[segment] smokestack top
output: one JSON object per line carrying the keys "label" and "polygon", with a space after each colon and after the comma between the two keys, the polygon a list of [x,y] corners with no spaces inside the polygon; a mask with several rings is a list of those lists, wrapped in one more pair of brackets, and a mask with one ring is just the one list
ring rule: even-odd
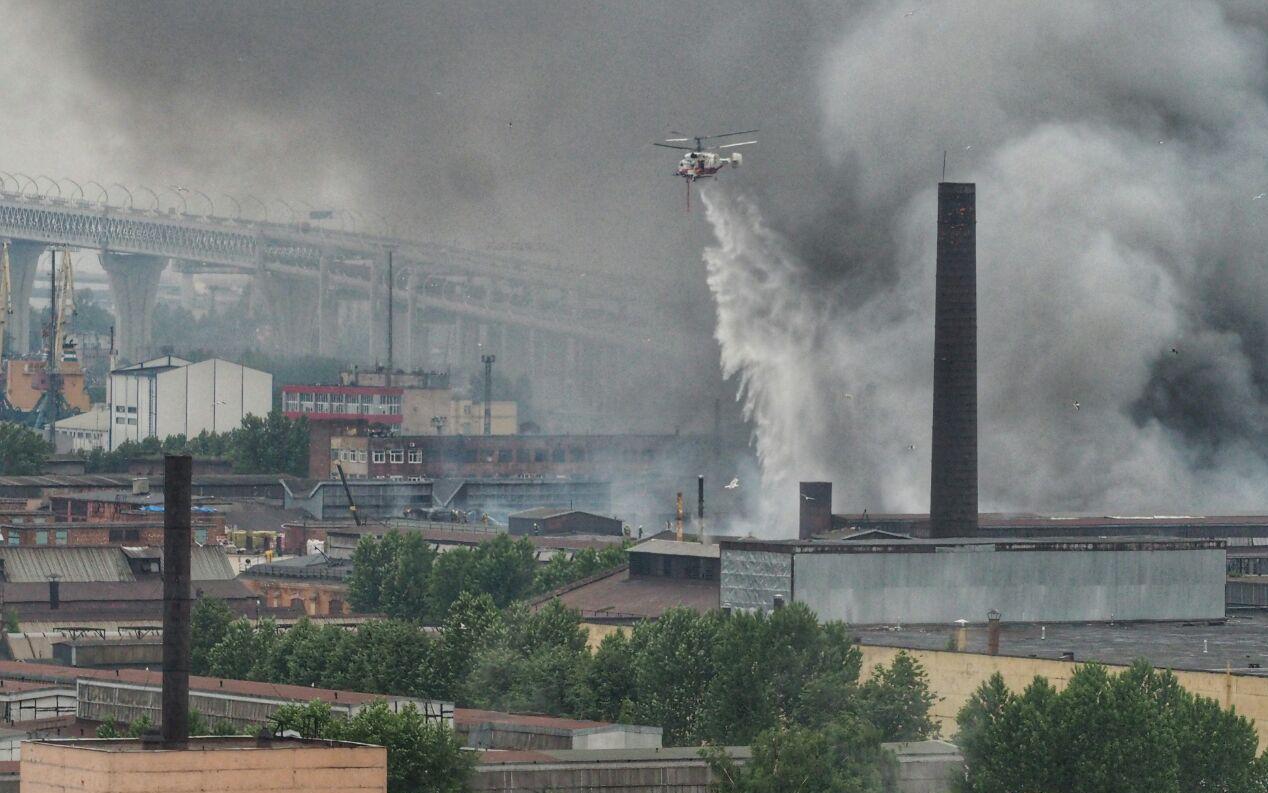
{"label": "smokestack top", "polygon": [[799,523],[798,540],[809,540],[815,536],[827,533],[832,530],[832,482],[800,482],[799,487]]}

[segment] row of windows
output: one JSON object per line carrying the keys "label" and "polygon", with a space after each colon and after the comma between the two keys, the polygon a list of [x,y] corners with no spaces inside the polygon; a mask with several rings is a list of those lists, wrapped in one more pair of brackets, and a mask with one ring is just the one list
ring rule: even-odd
{"label": "row of windows", "polygon": [[357,462],[364,463],[367,459],[367,452],[363,449],[331,448],[331,457],[332,461],[348,462]]}
{"label": "row of windows", "polygon": [[304,392],[288,392],[283,394],[283,411],[288,412],[330,414],[393,415],[401,415],[401,397],[398,395],[318,393]]}
{"label": "row of windows", "polygon": [[124,425],[135,426],[138,422],[137,418],[127,418],[122,416],[115,417],[115,425]]}
{"label": "row of windows", "polygon": [[[48,545],[50,538],[48,529],[41,529],[34,532],[34,543],[37,545]],[[54,532],[53,539],[55,545],[67,545],[68,541],[68,531],[64,529],[59,529]],[[20,532],[12,531],[8,533],[7,540],[8,544],[12,546],[16,546],[20,544]]]}
{"label": "row of windows", "polygon": [[372,453],[372,462],[383,464],[381,463],[401,464],[407,461],[412,464],[418,464],[423,462],[422,450],[414,449],[408,450],[408,455],[404,449],[391,449],[389,450],[374,450]]}

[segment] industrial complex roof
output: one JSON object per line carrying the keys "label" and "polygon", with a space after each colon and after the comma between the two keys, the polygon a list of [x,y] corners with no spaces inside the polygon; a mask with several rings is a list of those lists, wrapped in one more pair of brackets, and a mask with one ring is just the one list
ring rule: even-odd
{"label": "industrial complex roof", "polygon": [[[1067,652],[1073,653],[1074,659],[1124,665],[1142,657],[1157,667],[1260,675],[1268,671],[1268,611],[1230,611],[1230,617],[1224,622],[1025,624],[1004,622],[1001,626],[1000,651],[1002,655],[1059,659]],[[885,626],[851,630],[862,644],[929,650],[945,650],[957,626]],[[968,630],[968,652],[985,653],[987,645],[986,627],[973,625]],[[965,615],[981,622],[986,615]]]}
{"label": "industrial complex roof", "polygon": [[1077,537],[959,538],[881,539],[873,540],[789,540],[723,539],[718,542],[726,549],[765,551],[788,553],[930,553],[969,549],[980,551],[990,550],[1014,552],[1022,551],[1039,552],[1093,551],[1225,549],[1226,541],[1219,539],[1159,536],[1103,537],[1081,536]]}
{"label": "industrial complex roof", "polygon": [[7,583],[38,583],[46,585],[54,575],[64,582],[132,582],[135,578],[122,552],[116,547],[100,547],[48,546],[42,547],[0,546],[0,560],[3,560],[4,578]]}
{"label": "industrial complex roof", "polygon": [[720,559],[720,546],[715,543],[706,544],[694,542],[659,539],[649,539],[630,548],[630,553],[645,553],[661,555],[682,556]]}
{"label": "industrial complex roof", "polygon": [[719,582],[678,578],[630,577],[626,566],[611,572],[585,579],[534,601],[534,608],[556,598],[570,608],[579,610],[583,618],[592,621],[627,621],[658,618],[671,608],[682,606],[703,612],[720,607]]}

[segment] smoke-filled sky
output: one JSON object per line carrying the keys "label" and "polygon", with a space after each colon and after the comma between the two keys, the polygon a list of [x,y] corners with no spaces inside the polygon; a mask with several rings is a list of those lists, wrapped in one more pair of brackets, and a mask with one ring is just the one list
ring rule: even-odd
{"label": "smoke-filled sky", "polygon": [[[1157,0],[1153,2],[716,2],[338,2],[40,3],[0,1],[0,168],[127,183],[176,184],[384,213],[403,234],[479,247],[533,249],[594,273],[631,273],[647,286],[626,298],[653,306],[708,347],[717,317],[724,369],[747,382],[771,492],[793,504],[789,481],[808,476],[834,479],[839,510],[922,510],[927,507],[932,321],[934,187],[946,149],[949,179],[978,182],[982,500],[988,509],[1171,513],[1267,509],[1267,295],[1268,189],[1268,5],[1250,0]],[[668,175],[675,153],[648,145],[671,129],[708,132],[761,128],[742,168],[712,188],[710,216],[683,213],[682,186]],[[707,384],[709,406],[718,376],[712,371],[675,374]]]}

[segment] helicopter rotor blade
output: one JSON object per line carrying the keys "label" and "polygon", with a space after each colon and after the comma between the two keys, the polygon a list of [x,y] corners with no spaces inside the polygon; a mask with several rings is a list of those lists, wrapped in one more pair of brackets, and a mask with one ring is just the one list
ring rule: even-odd
{"label": "helicopter rotor blade", "polygon": [[757,133],[759,130],[754,129],[754,130],[731,132],[708,136],[701,137],[701,140],[707,140],[733,136],[740,135]]}
{"label": "helicopter rotor blade", "polygon": [[749,140],[751,141],[740,142],[722,145],[717,147],[721,149],[736,147],[743,146],[754,144],[758,141],[754,140]]}
{"label": "helicopter rotor blade", "polygon": [[668,142],[687,142],[692,140],[692,138],[684,137],[679,137],[675,138],[664,139]]}
{"label": "helicopter rotor blade", "polygon": [[653,145],[655,146],[674,149],[690,151],[696,151],[693,147],[673,145],[668,143],[664,143],[654,142]]}

